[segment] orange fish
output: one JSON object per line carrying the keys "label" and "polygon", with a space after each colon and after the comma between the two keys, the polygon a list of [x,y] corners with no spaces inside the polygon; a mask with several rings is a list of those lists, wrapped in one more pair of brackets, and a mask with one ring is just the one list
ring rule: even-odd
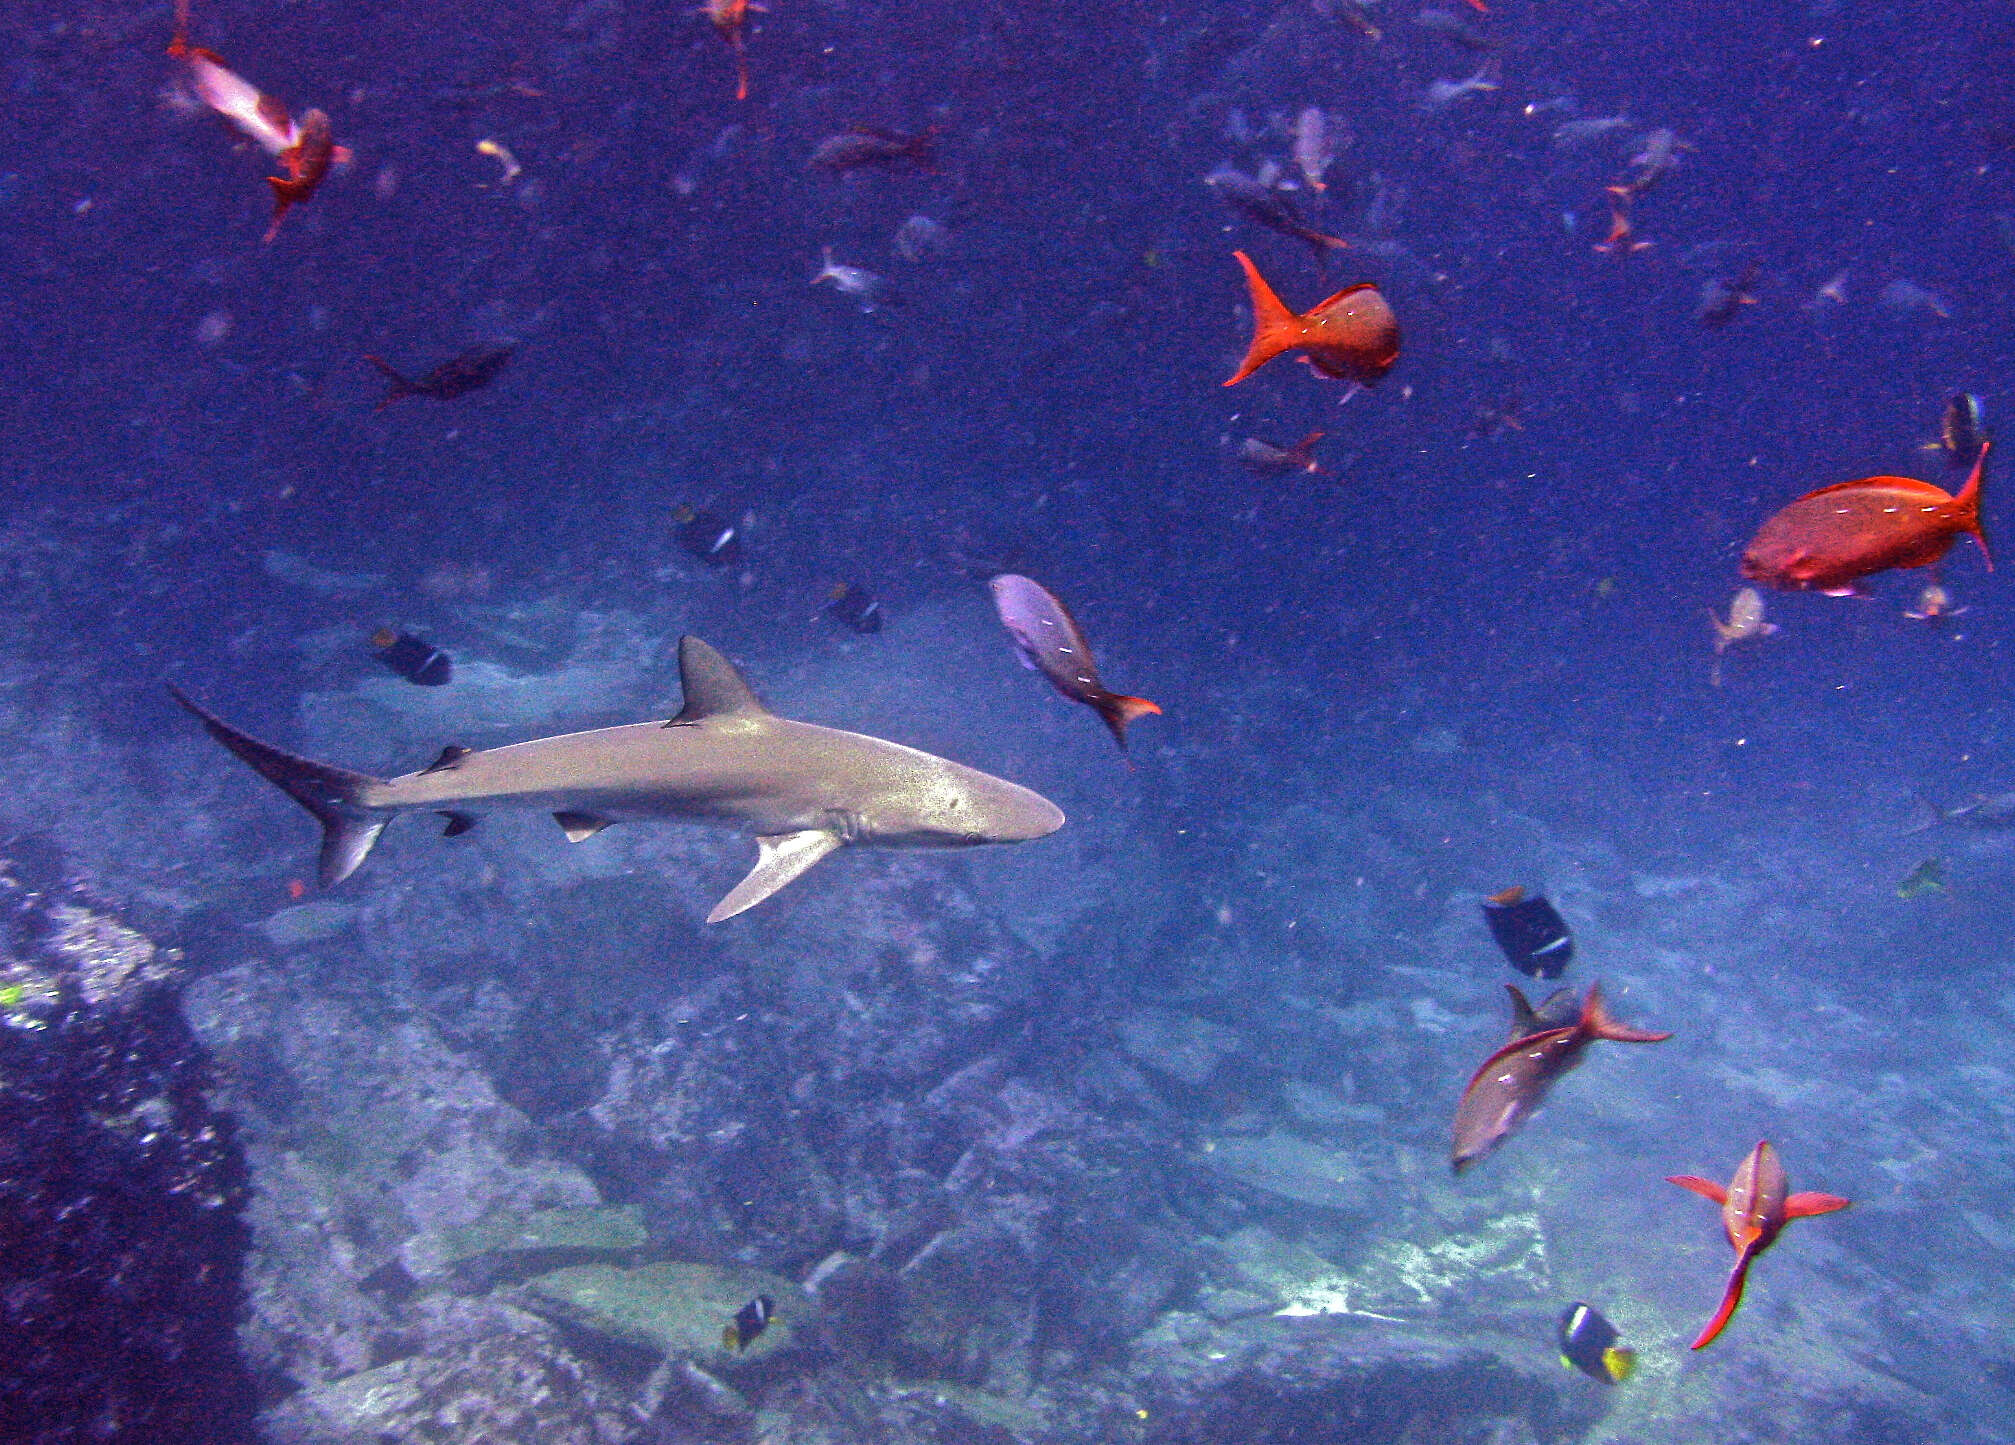
{"label": "orange fish", "polygon": [[1938,563],[1960,533],[1971,533],[1980,544],[1984,561],[1992,568],[1980,516],[1980,495],[1989,445],[1981,445],[1966,483],[1956,497],[1930,483],[1904,477],[1876,476],[1825,487],[1796,499],[1765,522],[1745,550],[1740,567],[1745,578],[1787,590],[1817,590],[1832,595],[1848,595],[1861,578],[1892,568],[1914,568]]}
{"label": "orange fish", "polygon": [[275,158],[287,174],[268,177],[276,205],[264,240],[271,243],[287,210],[310,197],[333,166],[351,160],[350,150],[334,143],[330,120],[324,112],[311,109],[296,123],[282,103],[264,93],[225,66],[214,52],[189,44],[189,0],[177,0],[176,32],[166,53],[187,65],[191,88],[198,99],[231,122]]}
{"label": "orange fish", "polygon": [[748,0],[707,0],[698,12],[706,17],[732,49],[735,59],[738,82],[735,96],[736,100],[746,100],[749,93],[749,80],[746,59],[744,33],[749,12],[767,13],[764,5]]}
{"label": "orange fish", "polygon": [[1737,1256],[1719,1309],[1690,1348],[1702,1350],[1722,1332],[1740,1303],[1746,1283],[1746,1275],[1755,1258],[1769,1248],[1788,1221],[1847,1209],[1850,1200],[1825,1193],[1790,1193],[1787,1174],[1771,1145],[1763,1140],[1739,1166],[1728,1188],[1696,1176],[1668,1176],[1668,1181],[1707,1198],[1721,1207],[1724,1231]]}
{"label": "orange fish", "polygon": [[1400,338],[1396,315],[1381,293],[1370,282],[1354,285],[1332,295],[1304,314],[1295,314],[1282,303],[1244,251],[1233,252],[1244,271],[1251,297],[1254,333],[1250,347],[1237,372],[1223,384],[1235,385],[1277,355],[1294,350],[1302,351],[1311,365],[1325,375],[1368,385],[1384,376],[1398,359]]}

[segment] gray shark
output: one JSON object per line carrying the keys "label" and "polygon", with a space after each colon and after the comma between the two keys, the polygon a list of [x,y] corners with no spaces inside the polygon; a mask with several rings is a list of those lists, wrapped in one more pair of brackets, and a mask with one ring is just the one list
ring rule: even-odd
{"label": "gray shark", "polygon": [[928,753],[877,738],[778,717],[762,706],[736,667],[711,646],[689,635],[679,645],[683,708],[670,722],[645,722],[542,738],[485,750],[450,747],[421,771],[385,780],[294,756],[246,735],[172,688],[173,695],[216,740],[310,811],[324,826],[319,878],[328,887],[356,870],[390,820],[401,812],[432,811],[446,816],[448,837],[465,832],[483,811],[522,807],[552,812],[571,842],[584,841],[612,823],[662,818],[723,825],[755,834],[760,852],[752,871],[707,916],[710,924],[734,916],[773,894],[841,845],[946,848],[1032,840],[1053,833],[1065,820],[1057,806],[1032,790]]}

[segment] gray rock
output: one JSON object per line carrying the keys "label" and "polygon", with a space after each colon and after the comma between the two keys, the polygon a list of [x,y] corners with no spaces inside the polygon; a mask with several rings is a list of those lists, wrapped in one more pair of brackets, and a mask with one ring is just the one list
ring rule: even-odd
{"label": "gray rock", "polygon": [[1243,1047],[1243,1036],[1228,1027],[1200,1018],[1153,1007],[1132,1013],[1119,1026],[1124,1051],[1142,1066],[1195,1088],[1207,1083],[1222,1062]]}

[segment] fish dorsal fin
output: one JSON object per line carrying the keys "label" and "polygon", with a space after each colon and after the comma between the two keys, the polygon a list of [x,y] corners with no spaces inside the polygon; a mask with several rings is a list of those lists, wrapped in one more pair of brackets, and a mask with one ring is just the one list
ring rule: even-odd
{"label": "fish dorsal fin", "polygon": [[582,812],[572,811],[556,811],[552,816],[562,828],[569,842],[576,843],[589,839],[610,825],[611,820]]}
{"label": "fish dorsal fin", "polygon": [[720,922],[752,907],[800,876],[842,843],[837,833],[824,829],[808,829],[792,833],[758,837],[759,857],[751,872],[708,914],[707,923]]}
{"label": "fish dorsal fin", "polygon": [[1506,983],[1504,987],[1510,998],[1513,1012],[1512,1024],[1517,1038],[1522,1038],[1544,1030],[1529,1001],[1517,985]]}
{"label": "fish dorsal fin", "polygon": [[1305,315],[1314,316],[1358,293],[1376,290],[1374,283],[1364,282],[1349,286],[1329,296],[1310,309]]}
{"label": "fish dorsal fin", "polygon": [[697,637],[689,635],[681,638],[679,655],[683,703],[681,711],[666,726],[688,726],[722,717],[759,718],[770,716],[734,665],[721,653]]}
{"label": "fish dorsal fin", "polygon": [[1807,493],[1797,500],[1803,501],[1843,492],[1856,492],[1881,487],[1907,492],[1924,498],[1928,501],[1952,501],[1952,495],[1936,485],[1913,478],[1885,476],[1875,476],[1832,484]]}
{"label": "fish dorsal fin", "polygon": [[462,760],[475,750],[466,746],[456,745],[446,745],[431,763],[421,770],[422,774],[429,774],[451,770]]}

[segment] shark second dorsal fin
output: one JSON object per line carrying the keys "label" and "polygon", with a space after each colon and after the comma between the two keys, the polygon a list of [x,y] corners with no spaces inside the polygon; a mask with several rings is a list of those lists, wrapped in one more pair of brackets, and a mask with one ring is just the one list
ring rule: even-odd
{"label": "shark second dorsal fin", "polygon": [[751,872],[707,915],[708,924],[720,922],[752,907],[800,876],[842,843],[837,833],[822,829],[809,829],[793,833],[758,837],[759,857]]}
{"label": "shark second dorsal fin", "polygon": [[681,638],[679,654],[683,703],[680,713],[665,726],[691,725],[722,716],[761,717],[769,715],[734,665],[717,650],[696,637],[688,635]]}

